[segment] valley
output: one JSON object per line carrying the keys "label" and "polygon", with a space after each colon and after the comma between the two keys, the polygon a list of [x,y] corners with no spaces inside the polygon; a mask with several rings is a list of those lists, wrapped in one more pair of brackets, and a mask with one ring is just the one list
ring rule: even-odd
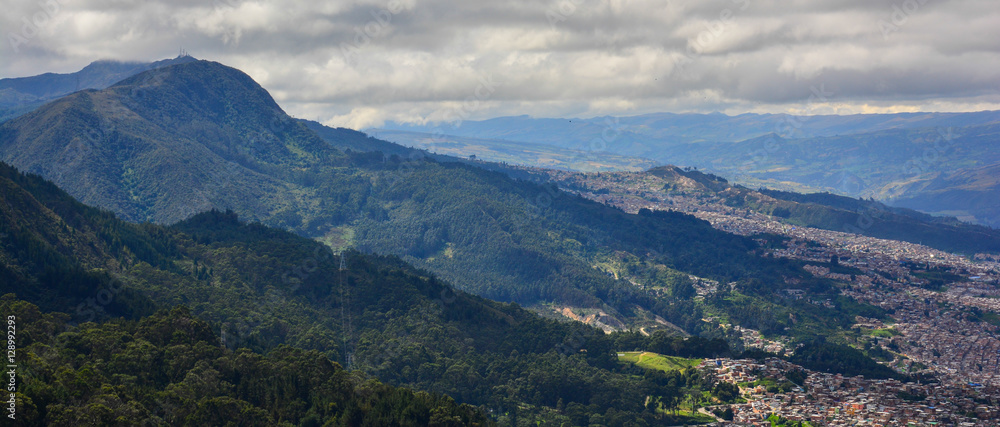
{"label": "valley", "polygon": [[567,0],[480,2],[450,0],[84,1],[5,1],[0,22],[6,36],[0,53],[0,317],[8,321],[2,424],[35,427],[994,427],[1000,425],[1000,10],[992,1],[597,1]]}
{"label": "valley", "polygon": [[[517,426],[530,424],[667,425],[719,422],[723,414],[744,422],[779,419],[840,424],[842,404],[865,416],[981,423],[995,415],[978,407],[1000,399],[1000,258],[1000,231],[868,200],[823,193],[803,194],[745,187],[691,168],[647,167],[631,157],[605,156],[592,172],[571,172],[590,152],[571,149],[538,154],[565,168],[549,169],[458,157],[469,145],[450,151],[397,145],[356,131],[290,118],[262,86],[238,69],[193,59],[144,71],[105,88],[75,92],[0,124],[0,237],[0,292],[4,306],[32,319],[33,337],[21,343],[33,358],[21,394],[33,424],[87,424],[86,420],[141,419],[154,425],[208,422],[235,411],[261,423],[399,424]],[[332,382],[311,384],[291,370],[242,372],[233,363],[304,365]],[[109,360],[163,360],[177,367],[146,375],[138,365],[105,364]],[[56,371],[90,379],[101,388],[56,382]],[[296,385],[277,391],[255,379],[269,374]],[[97,362],[72,353],[95,354],[104,340],[114,340]],[[168,338],[151,326],[184,329],[189,334]],[[943,396],[960,397],[956,404],[929,412]],[[848,398],[845,390],[858,386],[871,390],[866,397]],[[524,146],[515,144],[504,151],[514,161]],[[787,373],[806,376],[786,388]],[[872,411],[871,401],[894,409]]]}
{"label": "valley", "polygon": [[[976,399],[995,399],[1000,387],[1000,320],[995,315],[1000,312],[1000,264],[990,253],[955,254],[912,243],[869,237],[847,232],[824,230],[795,224],[793,220],[767,215],[742,207],[735,207],[683,173],[578,173],[531,170],[582,196],[629,211],[669,209],[688,213],[712,223],[718,229],[761,239],[766,256],[804,261],[808,272],[846,284],[839,296],[883,309],[890,315],[880,320],[858,316],[851,329],[862,333],[842,336],[846,344],[860,348],[897,372],[912,375],[929,375],[956,389],[974,384]],[[756,397],[736,410],[738,420],[750,421],[771,413],[794,420],[846,422],[858,415],[853,409],[845,419],[831,412],[843,400],[812,403],[792,394],[756,393]],[[780,331],[762,335],[759,331],[725,324],[740,332],[747,347],[779,354],[795,354],[796,348],[787,346],[794,338]],[[819,295],[800,289],[788,289],[774,296],[826,307],[843,304],[831,295]],[[975,412],[992,418],[988,408],[969,400],[962,406],[936,412],[938,417],[967,416]],[[891,399],[900,382],[869,384],[864,389],[888,387],[889,394],[875,399]],[[923,388],[906,392],[949,400],[938,390]],[[899,413],[868,414],[885,423],[906,418]],[[697,299],[708,302],[717,291],[718,285],[699,291]],[[927,410],[882,403],[912,415]],[[871,226],[874,220],[868,219],[858,227]],[[862,230],[847,223],[844,229]],[[786,366],[777,372],[800,369]],[[721,360],[726,366],[739,361]],[[696,179],[707,177],[694,171]]]}

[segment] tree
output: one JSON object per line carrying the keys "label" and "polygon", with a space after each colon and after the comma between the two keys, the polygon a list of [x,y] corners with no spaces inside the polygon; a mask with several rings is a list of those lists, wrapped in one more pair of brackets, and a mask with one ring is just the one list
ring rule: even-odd
{"label": "tree", "polygon": [[739,387],[735,384],[723,381],[719,381],[713,389],[712,392],[719,400],[725,403],[729,403],[734,402],[739,396]]}

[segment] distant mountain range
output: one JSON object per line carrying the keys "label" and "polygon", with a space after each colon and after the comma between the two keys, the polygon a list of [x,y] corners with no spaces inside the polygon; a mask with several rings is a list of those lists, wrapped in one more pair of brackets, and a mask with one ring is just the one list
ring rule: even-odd
{"label": "distant mountain range", "polygon": [[[732,116],[719,113],[707,114],[688,114],[660,113],[623,117],[604,116],[585,119],[575,118],[534,118],[527,116],[505,117],[478,121],[466,120],[458,127],[447,126],[443,128],[435,123],[420,125],[391,122],[384,124],[381,129],[431,133],[442,129],[444,134],[474,138],[520,141],[547,144],[567,148],[583,145],[600,138],[612,139],[607,151],[628,155],[646,157],[666,162],[671,160],[660,156],[658,150],[671,145],[704,142],[738,142],[770,134],[776,134],[784,138],[806,138],[869,133],[883,130],[960,127],[981,125],[1000,121],[1000,111],[985,111],[974,113],[917,113],[799,116],[784,114],[757,114],[751,113]],[[621,136],[614,138],[607,138],[608,134]]]}
{"label": "distant mountain range", "polygon": [[103,89],[126,78],[148,70],[175,64],[195,61],[191,56],[180,56],[176,58],[147,63],[136,62],[102,61],[93,62],[78,72],[64,74],[48,73],[31,77],[9,78],[0,79],[0,122],[10,119],[34,109],[48,101],[85,89]]}
{"label": "distant mountain range", "polygon": [[692,164],[751,185],[794,190],[829,191],[854,197],[872,197],[891,205],[914,208],[932,214],[954,216],[970,222],[1000,227],[1000,186],[995,171],[1000,165],[1000,123],[953,128],[896,129],[854,135],[792,139],[769,135],[735,143],[715,143],[695,144],[684,149],[672,148],[665,150],[684,164]]}
{"label": "distant mountain range", "polygon": [[[1000,191],[994,171],[1000,162],[999,110],[973,113],[916,113],[828,116],[800,116],[761,114],[726,115],[718,114],[653,114],[621,118],[603,117],[588,119],[536,119],[525,116],[463,122],[459,128],[447,127],[447,137],[478,138],[488,151],[492,140],[502,140],[508,145],[520,142],[567,148],[598,140],[600,149],[610,154],[648,158],[663,164],[698,167],[747,185],[803,192],[828,191],[852,197],[873,197],[890,205],[909,207],[929,213],[954,216],[972,222],[1000,228]],[[437,126],[387,123],[380,132],[433,132]],[[509,163],[531,165],[535,162],[532,155],[507,157]]]}
{"label": "distant mountain range", "polygon": [[536,167],[583,171],[642,171],[658,165],[653,160],[607,153],[594,152],[586,145],[571,149],[538,143],[498,140],[490,140],[449,135],[445,136],[419,132],[376,129],[372,129],[367,131],[379,139],[395,142],[400,145],[419,148],[437,153],[457,157],[466,157],[487,162],[508,163]]}

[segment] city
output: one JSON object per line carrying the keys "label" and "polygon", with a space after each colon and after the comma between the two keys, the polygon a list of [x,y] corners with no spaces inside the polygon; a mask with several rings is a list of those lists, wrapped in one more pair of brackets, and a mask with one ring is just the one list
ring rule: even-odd
{"label": "city", "polygon": [[[804,268],[812,274],[847,284],[840,294],[887,310],[895,322],[888,325],[876,319],[858,318],[855,327],[871,339],[854,344],[879,347],[894,358],[882,362],[899,372],[909,374],[932,374],[941,384],[924,385],[811,372],[804,386],[786,393],[767,392],[763,387],[746,387],[761,377],[784,381],[782,372],[805,369],[776,358],[761,365],[749,360],[706,360],[701,368],[718,380],[740,384],[747,403],[733,406],[736,422],[751,425],[772,425],[765,420],[771,413],[792,421],[811,421],[823,425],[929,425],[992,426],[1000,415],[995,404],[1000,400],[1000,277],[1000,263],[988,253],[970,258],[911,243],[869,237],[850,233],[790,225],[764,214],[727,206],[722,198],[695,185],[683,186],[684,180],[666,180],[649,173],[591,173],[545,171],[561,188],[633,213],[641,209],[682,211],[708,221],[718,229],[746,236],[776,234],[789,238],[785,248],[767,249],[767,255],[827,265],[833,258],[840,265],[855,269],[863,274],[836,273],[821,265],[807,264]],[[786,355],[794,352],[781,337],[765,337],[755,330],[725,324],[742,334],[744,346]],[[956,279],[940,289],[932,289],[927,272],[945,272],[945,277]],[[787,297],[830,305],[829,299],[812,301],[804,290],[788,289]],[[695,282],[699,297],[713,293],[719,284]]]}

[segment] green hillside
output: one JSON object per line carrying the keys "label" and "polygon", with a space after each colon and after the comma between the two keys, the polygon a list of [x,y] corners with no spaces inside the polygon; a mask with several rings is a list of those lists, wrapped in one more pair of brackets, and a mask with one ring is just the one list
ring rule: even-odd
{"label": "green hillside", "polygon": [[798,277],[821,292],[831,286],[801,271],[797,265],[755,256],[755,241],[714,230],[708,223],[686,215],[671,213],[630,214],[559,191],[551,186],[523,182],[467,164],[434,161],[428,158],[355,151],[343,147],[366,142],[357,135],[334,132],[326,137],[348,139],[341,144],[326,142],[304,124],[286,116],[266,91],[239,70],[200,60],[139,74],[105,90],[78,92],[0,126],[0,159],[50,179],[83,202],[111,210],[126,220],[171,223],[209,209],[232,210],[242,217],[322,240],[334,247],[396,255],[476,295],[528,305],[548,303],[604,309],[626,324],[646,311],[661,315],[694,333],[710,328],[691,304],[656,298],[601,265],[627,265],[635,274],[656,281],[655,286],[673,287],[684,274],[662,274],[680,271],[727,282],[756,280],[771,292],[786,285],[785,277]]}
{"label": "green hillside", "polygon": [[648,369],[655,369],[663,371],[683,370],[688,368],[695,367],[702,361],[699,359],[689,359],[662,355],[650,352],[626,352],[618,354],[619,360],[634,363],[639,366]]}
{"label": "green hillside", "polygon": [[[885,311],[840,297],[839,284],[804,273],[801,262],[759,256],[759,242],[716,230],[705,221],[678,212],[642,210],[632,214],[558,190],[554,185],[515,180],[500,172],[407,151],[389,154],[362,149],[386,144],[343,130],[324,131],[323,137],[284,114],[267,92],[239,70],[200,60],[140,74],[105,90],[78,92],[0,126],[0,157],[36,175],[24,175],[1,163],[0,294],[11,293],[79,327],[166,316],[161,310],[182,306],[208,326],[229,352],[212,357],[239,357],[241,348],[281,360],[286,345],[394,385],[444,395],[476,407],[504,426],[536,422],[677,425],[691,420],[655,410],[686,395],[701,396],[707,386],[694,370],[664,372],[617,361],[618,351],[647,351],[690,359],[731,354],[727,342],[741,342],[722,321],[800,339],[847,334],[857,315],[884,319]],[[616,330],[669,322],[696,336],[682,339],[663,332],[603,334],[585,324],[544,319],[521,305],[544,312],[556,307],[604,312]],[[460,417],[476,416],[439,398],[403,397],[381,414],[411,405],[434,406]],[[829,308],[777,296],[790,286],[833,301]],[[689,273],[728,285],[706,298],[696,298]],[[244,401],[267,412],[273,404],[237,393],[217,396]],[[169,390],[173,381],[159,379],[137,390]],[[212,408],[251,408],[225,399]],[[317,415],[332,420],[343,413],[330,409]],[[705,176],[704,183],[723,186],[726,182]],[[293,416],[309,417],[307,405]],[[137,340],[132,326],[120,326]],[[108,378],[116,385],[130,378]],[[69,195],[103,210],[84,206]],[[831,370],[850,364],[830,363]]]}
{"label": "green hillside", "polygon": [[[331,360],[392,384],[448,395],[457,401],[481,407],[501,423],[510,424],[518,419],[562,421],[597,416],[613,426],[641,418],[652,424],[671,424],[672,418],[645,409],[646,397],[699,391],[700,378],[644,375],[614,361],[614,348],[666,346],[684,356],[708,357],[728,353],[726,342],[699,339],[651,341],[632,336],[605,336],[585,325],[545,320],[513,304],[496,303],[451,289],[442,281],[397,259],[350,252],[336,256],[320,243],[262,225],[241,223],[233,213],[208,212],[171,227],[123,222],[108,213],[81,205],[53,185],[0,164],[3,245],[0,249],[1,293],[16,293],[25,303],[5,299],[28,328],[19,344],[26,349],[28,387],[21,390],[39,420],[65,420],[72,425],[122,416],[124,425],[146,417],[174,417],[171,425],[236,411],[234,416],[257,416],[267,412],[274,421],[334,420],[371,410],[391,419],[425,419],[427,409],[457,419],[478,420],[482,416],[440,398],[387,388],[357,377],[369,393],[355,399]],[[274,390],[258,384],[260,377],[287,378],[289,386]],[[161,400],[185,409],[172,415],[150,405]],[[68,314],[42,315],[28,304],[42,304],[42,312],[56,311]],[[70,381],[65,375],[84,376],[87,387]],[[189,307],[167,313],[160,310],[179,306]],[[329,388],[349,390],[323,395]],[[573,411],[557,409],[560,401]],[[150,364],[164,370],[148,372]]]}

